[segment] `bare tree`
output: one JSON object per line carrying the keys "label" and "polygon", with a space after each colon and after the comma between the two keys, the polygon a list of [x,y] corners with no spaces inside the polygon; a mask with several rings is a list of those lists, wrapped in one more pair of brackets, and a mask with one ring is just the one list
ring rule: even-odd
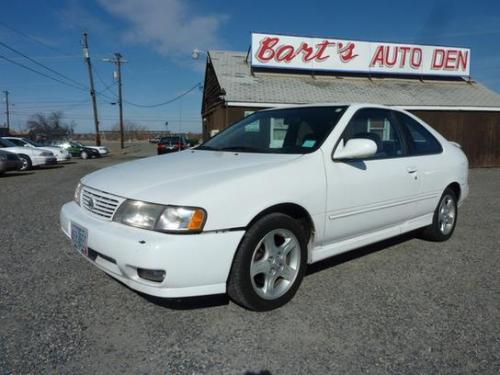
{"label": "bare tree", "polygon": [[[146,133],[148,129],[144,126],[131,121],[125,121],[124,125],[124,129],[125,137],[129,139],[142,139],[145,132]],[[115,132],[119,132],[120,130],[120,126],[118,122],[117,124],[115,124],[112,130]]]}
{"label": "bare tree", "polygon": [[36,139],[55,139],[69,136],[74,133],[74,129],[77,123],[73,122],[69,123],[63,121],[64,116],[62,112],[53,112],[47,115],[40,113],[33,114],[25,125],[31,138]]}

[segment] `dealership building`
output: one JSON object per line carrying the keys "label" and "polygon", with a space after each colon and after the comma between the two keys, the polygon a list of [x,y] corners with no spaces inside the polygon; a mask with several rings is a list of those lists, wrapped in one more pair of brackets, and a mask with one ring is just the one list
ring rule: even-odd
{"label": "dealership building", "polygon": [[465,48],[354,41],[325,38],[317,38],[263,34],[252,34],[252,46],[247,52],[220,51],[209,51],[206,64],[202,107],[203,129],[204,140],[256,110],[287,105],[322,103],[370,103],[397,106],[407,110],[423,119],[447,138],[460,144],[469,158],[472,167],[500,166],[500,96],[472,79],[470,75],[471,51]]}

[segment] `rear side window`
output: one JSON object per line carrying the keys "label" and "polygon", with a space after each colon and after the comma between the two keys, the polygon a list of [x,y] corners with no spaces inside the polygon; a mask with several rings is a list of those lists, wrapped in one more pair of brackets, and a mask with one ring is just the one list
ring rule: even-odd
{"label": "rear side window", "polygon": [[362,138],[373,140],[377,146],[377,153],[371,158],[378,159],[400,157],[407,155],[406,146],[403,140],[403,134],[401,134],[398,125],[398,121],[392,116],[390,111],[384,109],[374,108],[367,108],[357,111],[346,127],[342,136],[345,145],[349,139]]}
{"label": "rear side window", "polygon": [[400,112],[396,112],[396,115],[401,124],[407,131],[407,135],[410,152],[413,155],[420,155],[437,154],[442,152],[442,147],[438,140],[423,126],[417,121],[405,114]]}

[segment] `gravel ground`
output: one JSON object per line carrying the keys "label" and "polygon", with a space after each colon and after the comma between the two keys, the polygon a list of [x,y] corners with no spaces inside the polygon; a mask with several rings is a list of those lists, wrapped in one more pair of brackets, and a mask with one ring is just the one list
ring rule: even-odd
{"label": "gravel ground", "polygon": [[224,373],[247,374],[358,373],[384,374],[389,373],[464,373],[499,374],[500,365],[500,169],[477,169],[471,171],[471,194],[461,210],[455,236],[447,243],[430,243],[406,236],[367,247],[311,266],[295,298],[283,308],[267,313],[248,312],[221,296],[173,300],[161,300],[142,296],[115,281],[84,260],[73,249],[59,228],[58,218],[60,206],[71,199],[76,184],[81,176],[110,164],[152,152],[152,145],[131,146],[124,153],[98,160],[79,160],[59,168],[50,168],[0,177],[0,368],[2,373],[145,373]]}

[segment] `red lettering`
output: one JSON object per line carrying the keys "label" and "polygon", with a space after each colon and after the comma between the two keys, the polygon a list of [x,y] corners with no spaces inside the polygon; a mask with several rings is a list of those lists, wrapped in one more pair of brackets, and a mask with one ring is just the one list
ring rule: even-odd
{"label": "red lettering", "polygon": [[301,53],[299,52],[304,52],[304,56],[303,54],[302,59],[304,62],[307,62],[314,59],[315,57],[313,54],[313,47],[309,46],[308,43],[304,43],[306,42],[302,43],[298,49],[297,54]]}
{"label": "red lettering", "polygon": [[445,62],[444,67],[447,70],[454,70],[456,69],[457,61],[457,57],[458,51],[456,50],[448,50],[446,54]]}
{"label": "red lettering", "polygon": [[280,61],[279,62],[283,61],[290,62],[295,56],[295,51],[293,46],[289,45],[285,45],[280,47],[279,47],[276,53],[275,57],[276,61]]}
{"label": "red lettering", "polygon": [[279,38],[273,37],[267,37],[261,41],[260,44],[259,48],[257,52],[257,59],[262,62],[267,62],[273,59],[275,55],[275,50],[274,52],[273,47],[279,42]]}
{"label": "red lettering", "polygon": [[389,59],[391,48],[390,46],[386,46],[385,49],[385,65],[391,67],[395,65],[397,61],[397,55],[398,49],[397,47],[393,48],[392,60]]}
{"label": "red lettering", "polygon": [[422,49],[417,47],[412,50],[411,58],[410,60],[410,64],[412,68],[417,69],[421,67],[422,60],[422,56],[423,54]]}
{"label": "red lettering", "polygon": [[342,62],[346,63],[358,56],[358,54],[354,54],[355,44],[355,43],[350,42],[345,45],[341,42],[339,42],[337,46],[338,46],[338,53]]}
{"label": "red lettering", "polygon": [[370,66],[373,67],[377,65],[377,63],[379,67],[384,65],[384,47],[382,46],[378,46],[374,54],[370,63]]}
{"label": "red lettering", "polygon": [[445,57],[446,53],[444,49],[435,49],[433,53],[431,64],[431,69],[435,69],[435,70],[444,68],[443,67],[445,62]]}
{"label": "red lettering", "polygon": [[327,48],[327,47],[332,46],[336,45],[335,44],[334,42],[329,42],[328,40],[324,40],[324,41],[316,45],[318,49],[316,55],[313,57],[318,61],[322,61],[330,57],[329,55],[323,55]]}
{"label": "red lettering", "polygon": [[411,50],[410,47],[402,46],[400,47],[399,48],[401,53],[400,62],[399,66],[402,68],[406,65],[406,60],[408,52]]}
{"label": "red lettering", "polygon": [[459,51],[458,54],[458,61],[457,68],[463,71],[464,71],[467,69],[468,57],[468,51]]}

